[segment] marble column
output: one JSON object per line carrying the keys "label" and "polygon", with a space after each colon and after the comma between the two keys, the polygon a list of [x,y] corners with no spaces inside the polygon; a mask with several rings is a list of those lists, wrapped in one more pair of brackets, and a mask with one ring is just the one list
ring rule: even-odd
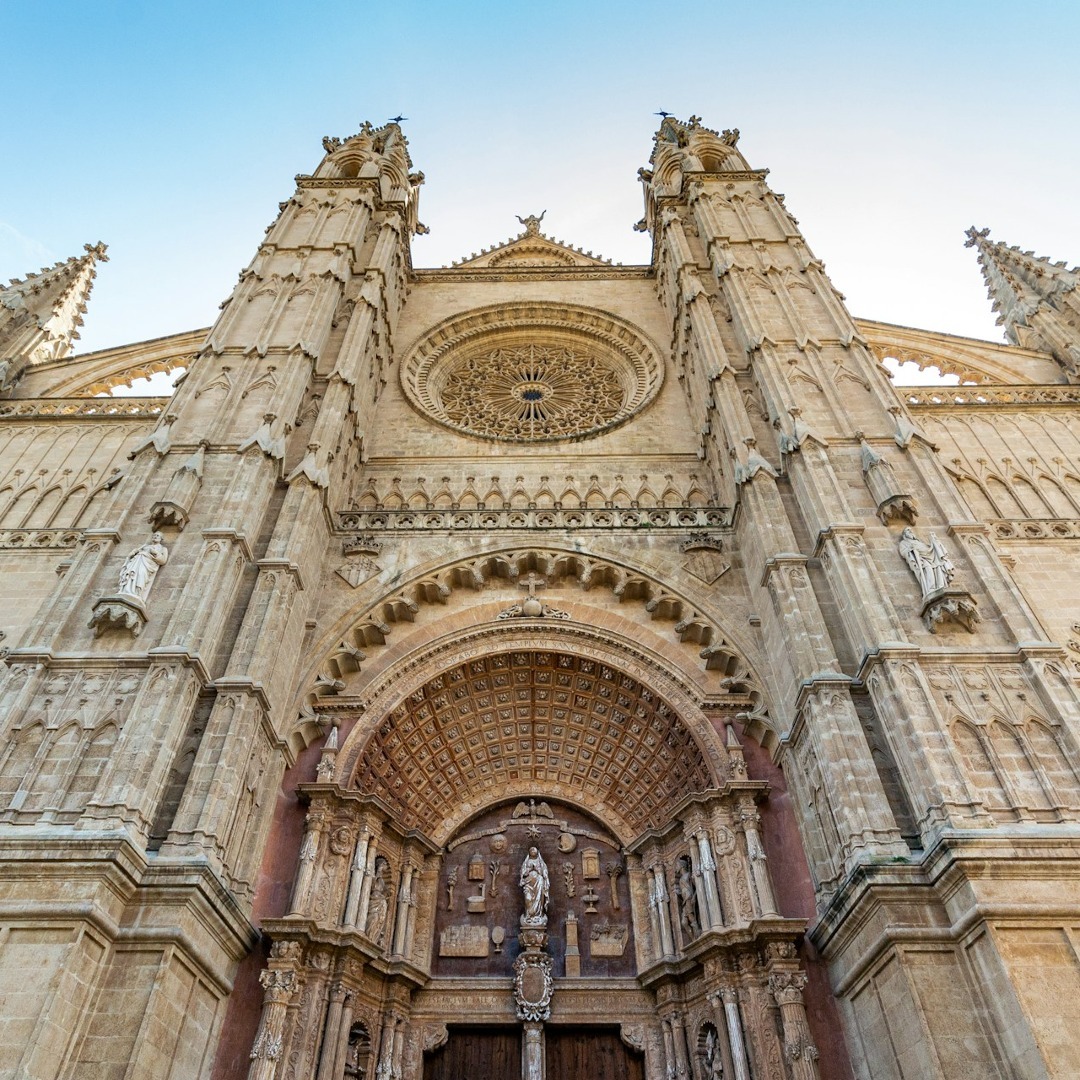
{"label": "marble column", "polygon": [[365,828],[358,838],[355,849],[351,869],[346,901],[342,918],[342,925],[346,927],[356,927],[361,896],[363,889],[368,849],[371,841],[371,834]]}
{"label": "marble column", "polygon": [[336,982],[331,986],[321,1054],[316,1080],[337,1080],[336,1067],[337,1048],[344,1002],[348,994],[341,982]]}
{"label": "marble column", "polygon": [[720,992],[722,999],[735,1080],[751,1080],[749,1064],[738,1003],[738,990],[734,987],[725,987]]}
{"label": "marble column", "polygon": [[322,827],[325,823],[325,815],[315,811],[309,811],[306,821],[306,829],[299,855],[299,863],[289,914],[305,913],[309,905],[311,888],[315,871],[315,865],[319,850]]}
{"label": "marble column", "polygon": [[740,818],[746,837],[747,849],[755,895],[759,906],[759,914],[766,916],[774,916],[778,914],[767,867],[767,858],[758,830],[761,816],[751,807],[743,807],[740,811]]}
{"label": "marble column", "polygon": [[523,1034],[522,1053],[522,1080],[544,1080],[546,1071],[545,1064],[543,1026],[542,1022],[525,1022]]}
{"label": "marble column", "polygon": [[701,869],[701,877],[704,887],[705,906],[707,910],[707,928],[716,929],[723,929],[723,914],[719,897],[716,873],[716,865],[707,833],[703,829],[696,837],[699,853],[699,861]]}
{"label": "marble column", "polygon": [[803,992],[808,978],[803,972],[779,971],[769,975],[769,987],[780,1008],[786,1057],[790,1063],[792,1080],[818,1080],[819,1072],[817,1063],[819,1054],[808,1027],[803,997]]}
{"label": "marble column", "polygon": [[282,1050],[283,1033],[288,1003],[301,984],[295,970],[267,969],[260,973],[260,983],[264,990],[263,1010],[258,1030],[250,1054],[251,1064],[247,1080],[274,1080]]}

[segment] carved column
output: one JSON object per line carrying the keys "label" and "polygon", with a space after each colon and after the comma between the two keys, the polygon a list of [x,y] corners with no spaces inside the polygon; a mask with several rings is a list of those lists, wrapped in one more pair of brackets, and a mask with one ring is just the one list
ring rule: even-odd
{"label": "carved column", "polygon": [[250,1053],[251,1064],[247,1080],[272,1080],[276,1075],[278,1061],[281,1055],[284,1026],[288,1002],[300,987],[300,980],[295,969],[266,969],[260,975],[260,983],[264,990],[264,1003],[258,1031]]}
{"label": "carved column", "polygon": [[649,869],[646,873],[648,900],[648,911],[652,935],[654,955],[653,959],[658,961],[664,957],[664,944],[661,929],[659,912],[658,887],[656,876],[653,870]]}
{"label": "carved column", "polygon": [[704,887],[705,906],[707,910],[707,918],[708,928],[722,929],[724,924],[722,909],[718,892],[716,872],[716,865],[707,833],[702,829],[697,835],[696,839],[700,856],[701,877]]}
{"label": "carved column", "polygon": [[331,986],[321,1056],[316,1080],[337,1080],[336,1065],[337,1051],[344,1003],[349,994],[340,982],[336,982]]}
{"label": "carved column", "polygon": [[396,1019],[392,1012],[387,1012],[383,1019],[382,1029],[379,1044],[379,1062],[375,1074],[376,1080],[392,1080],[393,1074],[394,1035]]}
{"label": "carved column", "polygon": [[730,1040],[726,1034],[728,1027],[721,994],[717,991],[708,994],[707,999],[713,1010],[715,1025],[719,1035],[719,1049],[722,1061],[723,1077],[735,1077],[735,1069],[731,1049]]}
{"label": "carved column", "polygon": [[734,1071],[735,1080],[751,1080],[749,1064],[738,1003],[738,991],[734,986],[722,988],[720,992],[723,1004],[726,1027]]}
{"label": "carved column", "polygon": [[769,978],[769,987],[780,1008],[786,1057],[790,1063],[792,1080],[818,1080],[819,1074],[817,1062],[819,1054],[808,1027],[802,992],[807,982],[807,976],[801,972],[783,971],[772,973]]}
{"label": "carved column", "polygon": [[373,835],[369,843],[367,853],[367,861],[364,868],[358,909],[354,925],[362,931],[365,929],[369,911],[370,897],[374,876],[376,859],[378,854],[377,845],[378,837]]}
{"label": "carved column", "polygon": [[546,1068],[543,1033],[543,1022],[525,1022],[524,1027],[524,1033],[522,1047],[522,1080],[545,1080]]}
{"label": "carved column", "polygon": [[299,864],[289,914],[305,913],[309,907],[311,887],[314,879],[315,865],[319,850],[322,829],[326,822],[326,814],[320,810],[313,809],[308,812],[306,820],[306,829],[299,856]]}
{"label": "carved column", "polygon": [[357,841],[352,862],[346,900],[341,922],[344,927],[356,927],[359,907],[363,889],[368,850],[372,837],[365,825]]}
{"label": "carved column", "polygon": [[353,991],[347,991],[344,1000],[340,1016],[339,1026],[334,1046],[334,1065],[330,1075],[332,1080],[339,1080],[343,1077],[348,1049],[349,1034],[352,1026],[353,1008]]}
{"label": "carved column", "polygon": [[665,1057],[665,1074],[666,1080],[674,1080],[676,1073],[676,1060],[670,1018],[663,1018],[661,1022],[664,1043]]}
{"label": "carved column", "polygon": [[745,803],[740,806],[739,817],[746,837],[747,851],[758,914],[765,916],[774,916],[778,914],[767,868],[767,857],[757,829],[761,818],[751,804]]}
{"label": "carved column", "polygon": [[394,1035],[391,1080],[403,1080],[402,1064],[404,1055],[405,1021],[404,1017],[397,1017]]}
{"label": "carved column", "polygon": [[662,864],[658,863],[654,869],[656,885],[656,908],[660,925],[661,941],[664,956],[673,956],[675,951],[670,918],[670,902]]}
{"label": "carved column", "polygon": [[691,1069],[688,1051],[686,1032],[683,1014],[677,1011],[671,1014],[670,1019],[672,1040],[674,1049],[677,1080],[691,1080]]}
{"label": "carved column", "polygon": [[402,870],[398,894],[394,928],[392,954],[399,956],[404,954],[405,950],[412,889],[411,884],[416,869],[410,864],[406,864]]}

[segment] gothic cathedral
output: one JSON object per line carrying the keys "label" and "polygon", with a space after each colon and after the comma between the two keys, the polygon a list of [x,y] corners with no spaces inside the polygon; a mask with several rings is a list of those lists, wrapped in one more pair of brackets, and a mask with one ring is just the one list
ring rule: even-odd
{"label": "gothic cathedral", "polygon": [[[0,1077],[24,1080],[992,1080],[1080,1076],[1080,272],[969,231],[1009,346],[854,319],[784,203],[738,148],[738,133],[664,117],[641,180],[651,263],[622,267],[552,238],[534,213],[511,240],[441,270],[411,265],[421,182],[397,123],[327,140],[315,173],[301,176],[212,327],[75,357],[71,350],[104,245],[0,289]],[[898,388],[881,363],[888,356],[956,376],[955,385]],[[172,397],[112,396],[116,385],[184,368]]]}

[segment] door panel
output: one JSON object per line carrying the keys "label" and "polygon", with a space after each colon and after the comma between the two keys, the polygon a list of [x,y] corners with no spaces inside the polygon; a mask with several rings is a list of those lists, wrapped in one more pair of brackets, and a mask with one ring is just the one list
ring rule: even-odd
{"label": "door panel", "polygon": [[444,1046],[424,1059],[424,1080],[521,1080],[521,1030],[517,1027],[450,1026],[448,1041]]}
{"label": "door panel", "polygon": [[548,1025],[545,1029],[547,1080],[644,1080],[644,1065],[642,1056],[635,1053],[621,1041],[618,1029],[609,1027],[561,1027]]}

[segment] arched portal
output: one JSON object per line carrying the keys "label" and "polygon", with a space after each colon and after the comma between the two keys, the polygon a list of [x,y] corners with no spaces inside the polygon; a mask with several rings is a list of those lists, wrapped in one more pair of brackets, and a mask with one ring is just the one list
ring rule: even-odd
{"label": "arched portal", "polygon": [[340,1080],[357,1023],[370,1033],[371,1075],[416,1080],[461,1061],[494,1076],[509,1044],[521,1047],[523,1069],[602,1053],[629,1076],[661,1077],[695,1068],[697,1035],[706,1021],[721,1035],[727,1060],[766,1075],[781,1049],[784,1026],[772,986],[782,979],[801,989],[797,944],[805,923],[781,916],[773,896],[757,811],[769,785],[750,778],[732,721],[750,699],[737,691],[710,701],[657,653],[578,624],[526,620],[510,625],[483,626],[430,642],[387,666],[359,698],[329,699],[319,707],[330,728],[314,781],[299,787],[308,814],[288,915],[262,924],[274,942],[264,986],[292,971],[304,988],[277,1021],[269,988],[260,1033],[274,1020],[283,1050],[321,1080]]}

